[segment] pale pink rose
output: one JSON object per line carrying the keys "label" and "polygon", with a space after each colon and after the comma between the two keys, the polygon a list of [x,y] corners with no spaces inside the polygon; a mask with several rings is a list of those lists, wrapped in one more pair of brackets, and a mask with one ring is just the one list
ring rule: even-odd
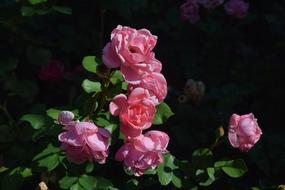
{"label": "pale pink rose", "polygon": [[214,9],[219,6],[223,4],[224,0],[198,0],[200,4],[201,4],[207,9]]}
{"label": "pale pink rose", "polygon": [[149,91],[151,98],[155,104],[156,105],[157,105],[162,102],[165,98],[167,94],[167,84],[166,80],[162,74],[153,72],[154,73],[149,74],[142,78],[142,79],[138,85],[131,85],[131,83],[128,87],[128,89],[130,93],[134,88],[139,87],[146,89]]}
{"label": "pale pink rose", "polygon": [[252,113],[244,115],[240,116],[236,114],[233,114],[230,119],[229,125],[228,138],[230,142],[230,143],[234,148],[238,148],[243,152],[248,152],[255,144],[259,140],[262,133],[262,132],[257,123],[257,121]]}
{"label": "pale pink rose", "polygon": [[183,20],[187,20],[191,23],[193,24],[197,22],[200,18],[199,11],[199,5],[197,0],[187,0],[185,3],[180,6],[180,13]]}
{"label": "pale pink rose", "polygon": [[155,58],[155,55],[152,51],[155,46],[157,41],[157,37],[151,34],[149,30],[143,29],[138,30],[125,26],[118,25],[117,28],[112,31],[111,36],[111,41],[104,47],[103,52],[103,56],[102,58],[105,65],[110,68],[115,68],[120,67],[121,72],[125,79],[129,83],[135,84],[139,83],[140,79],[144,74],[152,72],[160,72],[162,67],[160,62]]}
{"label": "pale pink rose", "polygon": [[61,61],[57,60],[52,60],[49,64],[42,66],[40,70],[38,75],[41,80],[51,82],[57,82],[61,80],[63,76],[64,72],[64,65]]}
{"label": "pale pink rose", "polygon": [[126,138],[130,137],[135,137],[141,134],[142,130],[146,129],[150,127],[152,123],[156,109],[155,110],[155,105],[151,99],[148,90],[141,88],[135,88],[130,94],[127,99],[126,95],[120,94],[114,97],[109,106],[109,109],[112,115],[116,116],[119,115],[120,121],[120,131],[124,134]]}
{"label": "pale pink rose", "polygon": [[247,14],[249,6],[249,3],[247,3],[243,0],[229,0],[225,5],[224,7],[226,12],[230,15],[234,16],[238,18],[244,18]]}
{"label": "pale pink rose", "polygon": [[109,150],[108,150],[110,143],[110,134],[107,130],[103,128],[99,128],[92,123],[88,122],[72,122],[74,123],[69,122],[65,132],[59,134],[58,138],[62,143],[61,147],[65,150],[68,161],[80,164],[88,160],[93,160],[101,164],[105,163],[106,158],[108,155]]}
{"label": "pale pink rose", "polygon": [[115,158],[119,161],[123,161],[124,164],[127,170],[133,172],[135,176],[141,176],[148,169],[153,169],[163,162],[163,154],[167,153],[166,149],[169,141],[169,137],[166,133],[159,131],[148,131],[145,135],[141,135],[127,142],[120,148],[116,154]]}

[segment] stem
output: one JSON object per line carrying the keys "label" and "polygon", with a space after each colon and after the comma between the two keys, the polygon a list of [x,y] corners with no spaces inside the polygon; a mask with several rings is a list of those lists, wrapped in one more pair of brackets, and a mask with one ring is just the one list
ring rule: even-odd
{"label": "stem", "polygon": [[13,124],[15,122],[13,118],[9,112],[8,111],[5,104],[4,105],[0,105],[0,111],[6,116],[9,121],[9,124]]}
{"label": "stem", "polygon": [[[90,120],[94,115],[97,116],[100,111],[101,111],[104,106],[106,102],[106,94],[110,83],[110,79],[114,73],[116,71],[109,71],[107,77],[103,79],[102,91],[99,93],[93,95],[92,98],[92,104],[90,108],[88,116]],[[96,107],[96,103],[99,98],[100,98],[98,105],[97,111],[94,114],[94,111]]]}

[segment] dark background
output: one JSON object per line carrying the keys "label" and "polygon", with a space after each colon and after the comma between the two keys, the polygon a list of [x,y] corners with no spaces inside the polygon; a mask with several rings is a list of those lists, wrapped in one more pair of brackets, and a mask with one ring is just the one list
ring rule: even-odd
{"label": "dark background", "polygon": [[[14,120],[19,119],[22,114],[35,110],[41,110],[55,106],[76,106],[76,97],[81,93],[80,86],[81,80],[84,73],[74,71],[81,63],[83,57],[87,55],[95,55],[100,58],[104,45],[109,41],[111,32],[118,24],[135,28],[146,28],[158,37],[158,44],[154,50],[157,57],[163,64],[163,73],[168,82],[169,92],[166,101],[170,106],[175,114],[161,129],[168,132],[171,138],[169,151],[179,159],[190,159],[193,150],[198,147],[209,147],[213,142],[215,129],[222,125],[226,132],[228,120],[232,113],[244,114],[253,112],[263,133],[261,139],[249,153],[242,153],[232,148],[226,140],[214,149],[214,154],[217,159],[224,157],[241,157],[245,159],[249,169],[248,173],[240,179],[232,179],[224,178],[216,182],[206,189],[249,189],[253,186],[269,189],[285,182],[285,152],[284,123],[285,91],[284,86],[285,14],[283,1],[249,1],[250,5],[248,15],[242,19],[234,18],[226,14],[222,6],[210,11],[201,8],[201,19],[194,25],[180,18],[179,7],[185,1],[175,0],[83,0],[79,1],[51,0],[44,4],[32,6],[28,2],[21,0],[17,2],[6,0],[0,0],[0,104],[6,106]],[[15,149],[25,150],[33,144],[27,143],[16,143],[8,140],[10,132],[6,133],[3,127],[0,131],[1,153],[5,161],[11,165],[15,164],[26,165],[30,158],[28,154],[23,158],[16,157]],[[200,102],[196,104],[190,101],[184,103],[178,102],[178,97],[183,95],[183,89],[186,82],[190,78],[203,81],[206,87],[205,94]],[[65,73],[59,82],[51,82],[40,80],[38,74],[41,67],[49,63],[53,59],[59,60],[65,64]],[[61,11],[49,10],[54,5],[72,9],[72,13]],[[2,127],[8,122],[5,116],[0,116],[0,123]],[[21,131],[24,137],[30,131]],[[9,72],[3,73],[10,64]],[[27,7],[34,11],[28,11]]]}

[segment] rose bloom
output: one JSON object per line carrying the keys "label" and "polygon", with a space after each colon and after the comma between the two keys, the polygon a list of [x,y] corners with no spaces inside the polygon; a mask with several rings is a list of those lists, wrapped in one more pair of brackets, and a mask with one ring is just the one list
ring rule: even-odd
{"label": "rose bloom", "polygon": [[38,74],[40,79],[44,81],[53,82],[57,82],[61,80],[64,72],[64,65],[61,61],[57,60],[52,60],[49,64],[42,66]]}
{"label": "rose bloom", "polygon": [[128,91],[131,92],[134,88],[139,87],[146,89],[149,91],[151,98],[155,104],[156,105],[157,105],[162,102],[165,98],[167,94],[167,84],[166,80],[162,74],[153,72],[154,73],[149,74],[142,78],[141,82],[137,85],[129,85],[128,87]]}
{"label": "rose bloom", "polygon": [[249,6],[249,3],[247,3],[243,0],[229,0],[225,5],[224,7],[226,12],[227,12],[227,14],[234,16],[238,18],[244,18],[247,14]]}
{"label": "rose bloom", "polygon": [[88,160],[93,160],[101,164],[105,163],[106,158],[108,155],[108,150],[110,143],[109,144],[110,135],[109,131],[103,128],[99,128],[92,123],[88,122],[68,122],[68,124],[61,121],[59,122],[69,126],[65,128],[67,130],[59,134],[58,138],[62,143],[61,147],[65,150],[67,158],[70,162],[80,164]]}
{"label": "rose bloom", "polygon": [[200,4],[201,4],[207,9],[214,9],[219,6],[223,4],[222,3],[225,1],[223,0],[198,0]]}
{"label": "rose bloom", "polygon": [[111,36],[111,41],[104,47],[103,52],[103,56],[102,58],[105,65],[109,68],[115,68],[120,67],[121,72],[127,82],[133,84],[138,84],[142,76],[147,73],[154,72],[160,72],[162,67],[160,62],[156,58],[155,60],[155,55],[152,51],[156,44],[157,40],[157,36],[152,35],[147,29],[142,29],[138,30],[125,26],[118,25],[117,28],[112,31]]}
{"label": "rose bloom", "polygon": [[142,130],[146,129],[150,127],[152,123],[156,109],[155,110],[155,105],[151,99],[148,90],[141,88],[135,88],[130,94],[127,98],[124,94],[120,94],[114,97],[109,106],[109,109],[112,115],[116,116],[119,115],[120,121],[120,129],[127,139],[128,138],[135,137],[141,134]]}
{"label": "rose bloom", "polygon": [[257,123],[257,121],[252,113],[248,114],[242,115],[233,114],[230,119],[229,125],[228,136],[230,143],[234,148],[238,148],[243,152],[248,152],[255,144],[259,140],[262,133],[262,132]]}
{"label": "rose bloom", "polygon": [[127,170],[134,172],[134,176],[141,176],[148,169],[153,169],[163,162],[163,154],[167,152],[166,148],[167,148],[169,140],[169,136],[165,133],[160,131],[148,131],[145,135],[141,135],[124,144],[118,151],[115,156],[116,160],[123,162]]}
{"label": "rose bloom", "polygon": [[197,0],[187,0],[185,3],[180,6],[180,13],[183,20],[187,20],[191,23],[193,24],[197,22],[200,18],[199,11],[199,5]]}

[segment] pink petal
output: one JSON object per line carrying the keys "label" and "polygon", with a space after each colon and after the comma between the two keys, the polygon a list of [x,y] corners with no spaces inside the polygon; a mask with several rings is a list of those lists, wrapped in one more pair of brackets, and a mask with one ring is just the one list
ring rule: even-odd
{"label": "pink petal", "polygon": [[140,83],[142,76],[140,75],[134,70],[130,67],[125,65],[126,64],[122,64],[120,69],[123,76],[127,83],[134,84],[132,85],[138,84]]}
{"label": "pink petal", "polygon": [[103,50],[103,54],[102,58],[105,65],[109,68],[116,68],[120,66],[121,64],[121,62],[118,56],[115,51],[111,46],[111,42],[107,43]]}
{"label": "pink petal", "polygon": [[121,94],[120,94],[116,96],[115,96],[111,102],[110,101],[109,107],[109,111],[110,111],[112,115],[116,116],[119,115],[120,112],[123,107],[126,106],[127,102],[127,97],[125,95]]}

